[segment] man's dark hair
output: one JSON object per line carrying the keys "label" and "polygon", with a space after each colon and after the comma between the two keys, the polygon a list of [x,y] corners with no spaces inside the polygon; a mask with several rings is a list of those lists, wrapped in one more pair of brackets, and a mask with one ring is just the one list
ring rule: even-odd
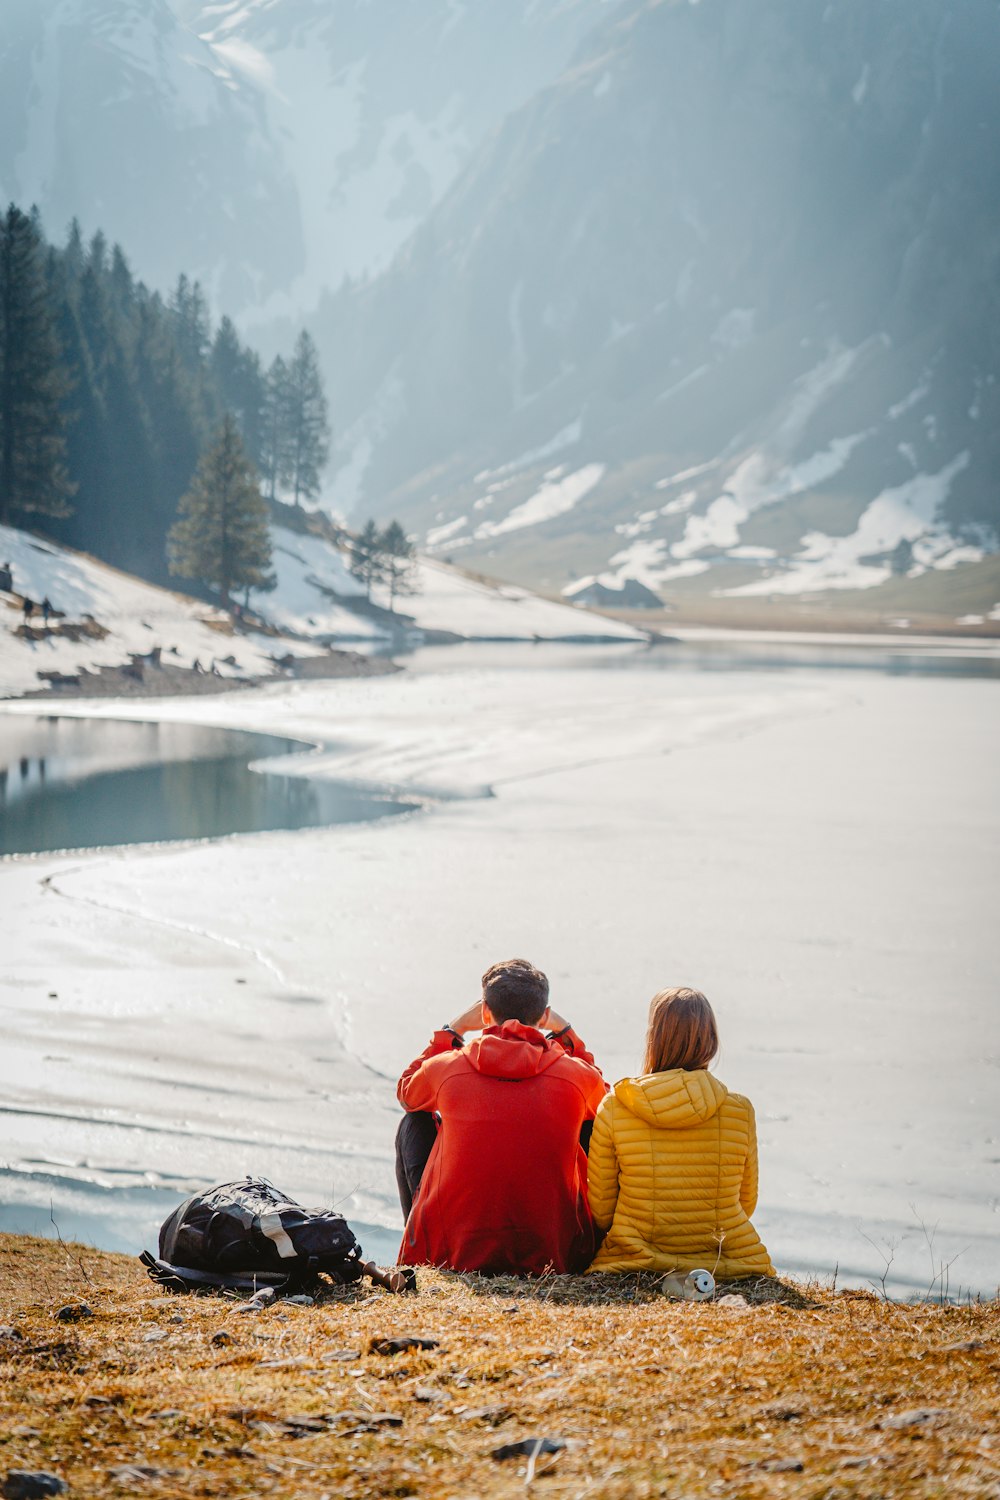
{"label": "man's dark hair", "polygon": [[522,958],[495,963],[482,975],[482,998],[497,1024],[513,1019],[531,1027],[537,1024],[548,1006],[549,984],[546,975]]}

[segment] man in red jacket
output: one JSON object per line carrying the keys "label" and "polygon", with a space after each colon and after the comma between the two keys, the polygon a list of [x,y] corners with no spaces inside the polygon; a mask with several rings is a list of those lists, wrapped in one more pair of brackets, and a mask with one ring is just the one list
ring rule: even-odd
{"label": "man in red jacket", "polygon": [[[403,1072],[397,1095],[407,1113],[397,1133],[397,1178],[406,1224],[399,1259],[402,1264],[427,1264],[459,1270],[536,1274],[584,1270],[597,1248],[586,1193],[586,1156],[580,1140],[607,1089],[598,1068],[572,1027],[548,1007],[548,978],[523,959],[494,964],[482,978],[482,1000],[435,1033],[429,1047]],[[482,1036],[466,1044],[464,1034],[481,1029]]]}

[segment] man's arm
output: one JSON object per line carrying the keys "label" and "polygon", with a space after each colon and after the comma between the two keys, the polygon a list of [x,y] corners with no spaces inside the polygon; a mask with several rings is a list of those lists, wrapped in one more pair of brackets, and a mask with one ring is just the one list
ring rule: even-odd
{"label": "man's arm", "polygon": [[434,1032],[430,1043],[402,1074],[397,1087],[397,1099],[407,1112],[432,1111],[436,1108],[437,1091],[441,1076],[442,1068],[433,1066],[434,1059],[451,1052],[462,1045],[460,1036],[452,1029],[444,1027]]}
{"label": "man's arm", "polygon": [[548,1033],[549,1039],[557,1042],[569,1054],[587,1063],[592,1067],[597,1068],[594,1058],[570,1023],[562,1016],[550,1008],[547,1014]]}

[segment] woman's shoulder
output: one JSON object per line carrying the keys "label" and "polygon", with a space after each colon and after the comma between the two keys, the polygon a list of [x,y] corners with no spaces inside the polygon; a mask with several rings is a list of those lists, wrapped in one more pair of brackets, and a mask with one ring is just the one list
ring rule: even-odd
{"label": "woman's shoulder", "polygon": [[603,1116],[610,1119],[614,1114],[619,1106],[615,1094],[615,1085],[611,1084],[598,1106],[594,1117]]}
{"label": "woman's shoulder", "polygon": [[727,1089],[727,1093],[722,1107],[751,1119],[754,1117],[754,1108],[750,1099],[746,1096]]}

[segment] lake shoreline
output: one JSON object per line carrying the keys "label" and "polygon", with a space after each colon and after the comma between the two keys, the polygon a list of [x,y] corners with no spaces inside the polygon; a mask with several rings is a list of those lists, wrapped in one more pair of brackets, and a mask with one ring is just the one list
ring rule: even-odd
{"label": "lake shoreline", "polygon": [[553,648],[580,652],[638,650],[667,655],[705,651],[707,658],[730,647],[736,654],[777,653],[815,652],[818,663],[839,653],[854,653],[860,659],[881,656],[898,660],[962,658],[1000,668],[1000,626],[978,631],[927,628],[916,633],[881,629],[853,630],[832,620],[822,625],[812,622],[806,628],[794,619],[776,623],[719,624],[686,619],[671,622],[658,616],[657,629],[637,615],[620,621],[648,631],[647,641],[628,643],[608,638],[549,640],[544,641],[471,639],[431,632],[423,643],[386,654],[329,646],[325,654],[296,657],[291,652],[276,662],[276,670],[268,674],[237,677],[177,665],[152,652],[156,659],[134,657],[127,662],[68,673],[52,673],[44,685],[1,695],[0,703],[27,700],[75,702],[209,696],[251,690],[286,680],[323,680],[390,675],[406,671],[407,657],[432,651],[444,654],[474,650],[486,654],[499,648],[528,653]]}

